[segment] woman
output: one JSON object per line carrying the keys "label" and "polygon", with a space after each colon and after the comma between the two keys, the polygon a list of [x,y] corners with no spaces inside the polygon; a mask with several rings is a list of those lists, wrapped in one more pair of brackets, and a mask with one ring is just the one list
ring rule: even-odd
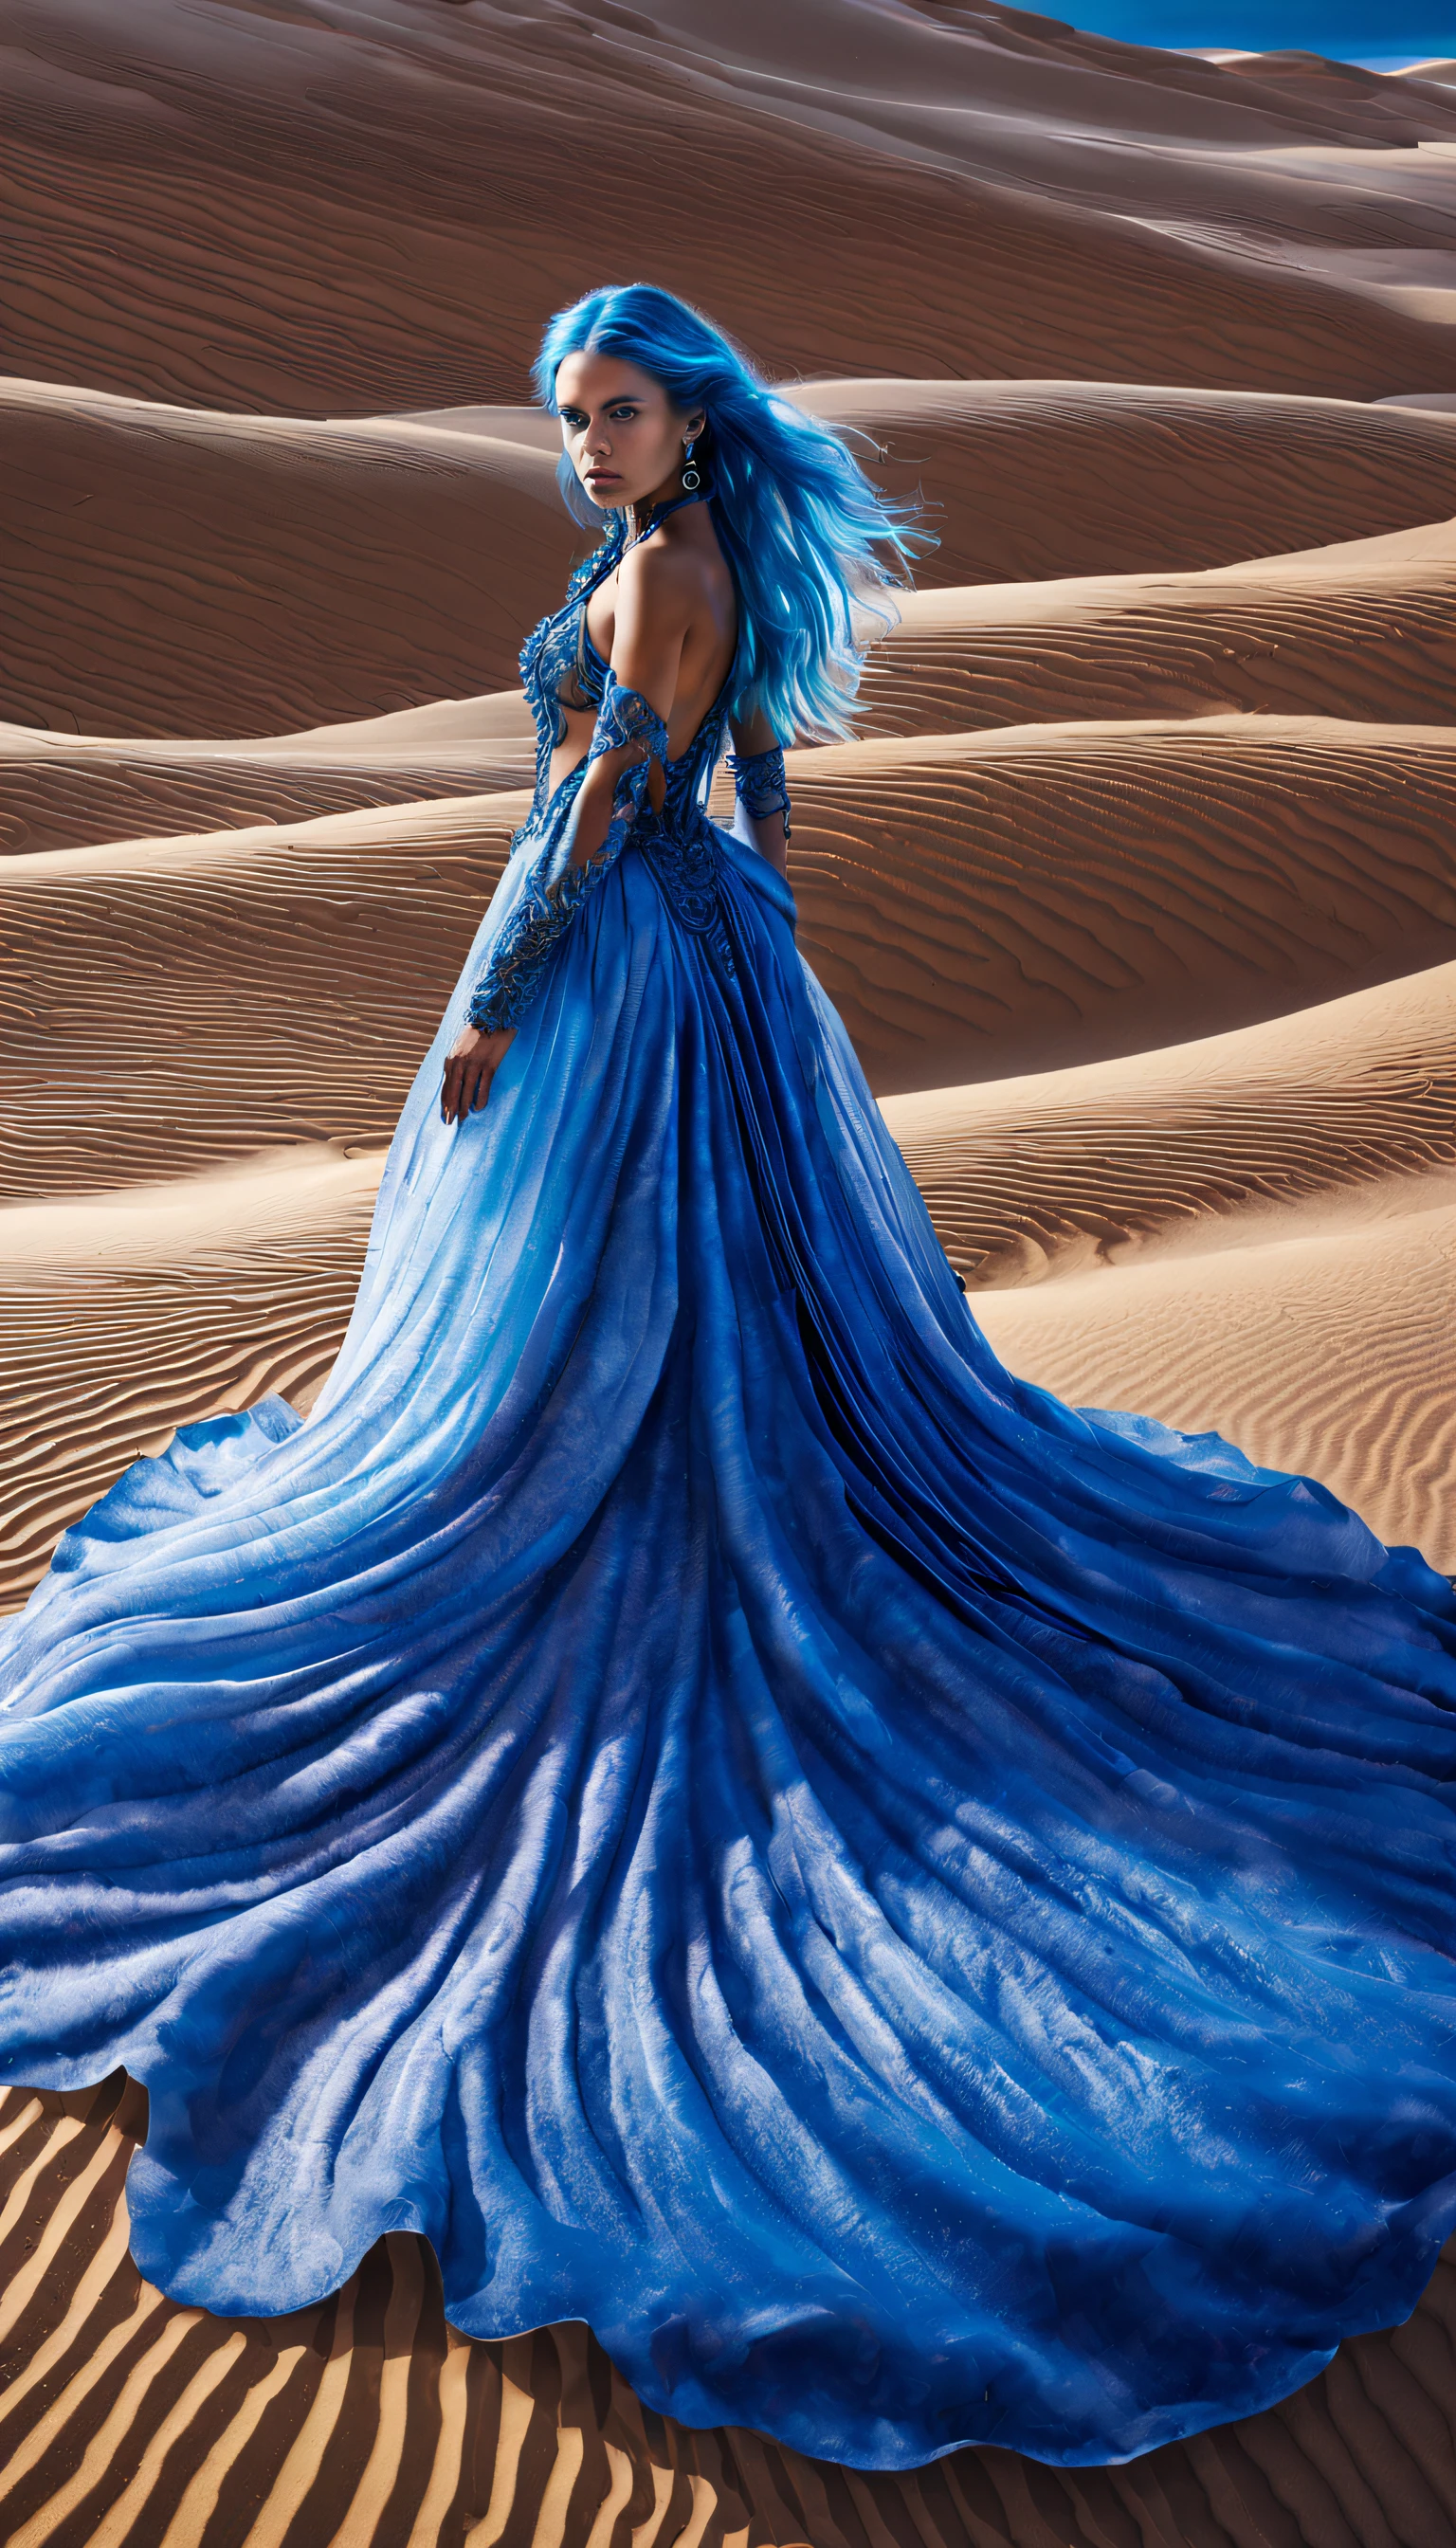
{"label": "woman", "polygon": [[[72,1533],[9,1641],[2,1740],[5,2077],[73,2087],[124,2063],[150,2089],[150,2135],[131,2173],[134,2251],[167,2292],[217,2311],[285,2312],[326,2294],[388,2228],[433,2239],[454,2322],[484,2336],[583,2317],[650,2404],[690,2423],[744,2422],[845,2463],[909,2466],[974,2439],[1072,2464],[1118,2459],[1281,2398],[1351,2332],[1407,2315],[1456,2215],[1452,1869],[1456,1646],[1451,1590],[1410,1550],[1388,1552],[1319,1485],[1258,1470],[1217,1439],[1066,1408],[1002,1371],[979,1334],[834,1014],[795,953],[779,737],[844,730],[856,676],[853,615],[910,539],[831,434],[768,393],[711,325],[665,293],[595,293],[551,323],[537,380],[562,420],[567,484],[608,533],[522,660],[541,739],[534,804],[391,1151],[356,1313],[329,1386],[306,1424],[279,1401],[193,1428],[127,1475]],[[730,837],[700,810],[729,720],[741,813]]]}

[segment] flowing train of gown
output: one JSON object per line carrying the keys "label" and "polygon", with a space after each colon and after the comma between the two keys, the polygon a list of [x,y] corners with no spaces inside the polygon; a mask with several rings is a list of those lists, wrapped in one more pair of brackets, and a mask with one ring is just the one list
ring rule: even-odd
{"label": "flowing train of gown", "polygon": [[185,1429],[96,1504],[0,1647],[0,2054],[8,2080],[75,2087],[125,2064],[150,2091],[150,2134],[130,2175],[134,2253],[165,2291],[218,2312],[283,2313],[330,2292],[384,2230],[423,2231],[439,2251],[450,2320],[480,2336],[583,2318],[650,2405],[690,2424],[745,2423],[843,2463],[905,2467],[976,2439],[1067,2464],[1114,2460],[1275,2401],[1317,2371],[1341,2336],[1409,2314],[1456,2218],[1456,1613],[1449,1586],[1410,1550],[1388,1551],[1319,1484],[1257,1469],[1219,1439],[1066,1406],[1004,1371],[979,1333],[840,1025],[796,952],[789,888],[700,812],[720,712],[571,919],[481,1114],[451,1131],[437,1113],[442,1057],[530,885],[532,829],[506,871],[398,1128],[347,1342],[307,1422],[279,1400]]}

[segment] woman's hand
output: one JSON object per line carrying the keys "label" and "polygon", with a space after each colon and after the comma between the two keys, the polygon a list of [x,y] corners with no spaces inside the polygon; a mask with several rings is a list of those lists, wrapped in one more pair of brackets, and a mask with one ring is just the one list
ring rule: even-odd
{"label": "woman's hand", "polygon": [[485,1106],[496,1071],[514,1039],[516,1030],[511,1028],[488,1034],[469,1024],[461,1032],[446,1060],[441,1099],[441,1116],[446,1123],[458,1123]]}

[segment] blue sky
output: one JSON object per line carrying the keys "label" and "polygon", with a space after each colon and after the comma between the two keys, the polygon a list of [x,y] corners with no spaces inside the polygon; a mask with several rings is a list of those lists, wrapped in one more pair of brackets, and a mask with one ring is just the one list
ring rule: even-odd
{"label": "blue sky", "polygon": [[1456,0],[1041,0],[1047,12],[1093,31],[1139,43],[1170,46],[1225,46],[1251,49],[1302,48],[1351,60],[1396,63],[1425,56],[1456,57]]}

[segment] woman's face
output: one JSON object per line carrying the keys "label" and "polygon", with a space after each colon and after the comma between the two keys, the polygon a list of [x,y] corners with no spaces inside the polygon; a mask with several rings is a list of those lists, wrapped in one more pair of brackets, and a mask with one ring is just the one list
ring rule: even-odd
{"label": "woman's face", "polygon": [[702,431],[703,410],[681,412],[670,402],[663,384],[649,373],[617,357],[592,352],[567,355],[558,368],[555,387],[565,448],[592,502],[608,509],[643,503],[680,491],[684,443]]}

